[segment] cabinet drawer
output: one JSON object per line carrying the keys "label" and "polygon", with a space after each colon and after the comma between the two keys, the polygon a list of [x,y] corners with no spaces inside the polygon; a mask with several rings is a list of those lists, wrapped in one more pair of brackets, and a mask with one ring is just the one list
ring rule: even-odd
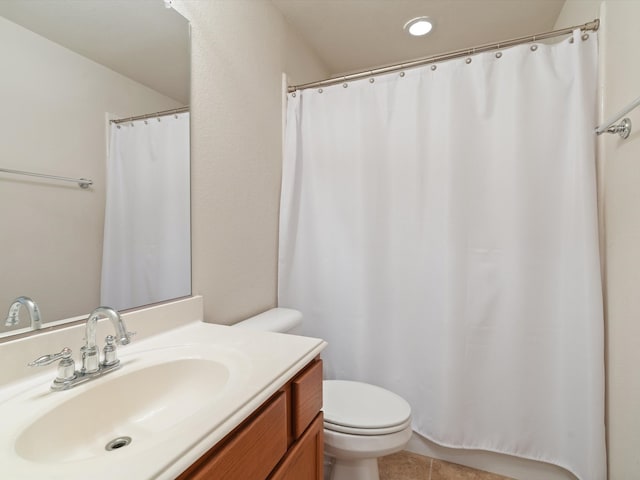
{"label": "cabinet drawer", "polygon": [[241,426],[237,433],[232,433],[228,441],[223,440],[222,445],[214,450],[211,455],[206,455],[179,477],[180,479],[199,480],[264,480],[278,463],[287,450],[286,414],[287,414],[285,393],[280,392],[254,417],[247,423]]}
{"label": "cabinet drawer", "polygon": [[294,439],[299,437],[306,429],[322,407],[322,360],[317,359],[291,382],[292,416],[292,427]]}

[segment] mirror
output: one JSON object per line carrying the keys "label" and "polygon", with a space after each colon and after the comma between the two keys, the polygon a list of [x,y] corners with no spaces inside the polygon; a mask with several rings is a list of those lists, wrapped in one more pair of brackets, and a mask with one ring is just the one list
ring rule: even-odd
{"label": "mirror", "polygon": [[[0,169],[93,180],[90,188],[81,188],[78,183],[0,172],[0,336],[22,333],[28,328],[29,316],[25,308],[21,308],[19,326],[5,327],[5,320],[11,303],[19,296],[31,297],[38,305],[44,328],[61,320],[84,316],[101,304],[101,284],[110,125],[109,120],[155,113],[189,105],[189,25],[187,20],[161,0],[138,1],[122,0],[1,0],[0,5],[0,57],[3,61],[0,89],[3,107],[0,123]],[[153,298],[159,302],[171,298]],[[188,183],[188,149],[186,157]]]}

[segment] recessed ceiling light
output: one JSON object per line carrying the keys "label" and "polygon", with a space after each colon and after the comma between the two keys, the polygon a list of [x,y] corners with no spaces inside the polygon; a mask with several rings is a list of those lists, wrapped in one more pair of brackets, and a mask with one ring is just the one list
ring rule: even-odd
{"label": "recessed ceiling light", "polygon": [[433,26],[433,22],[427,16],[423,16],[414,18],[408,21],[404,26],[405,31],[414,36],[422,36],[428,34],[432,30]]}

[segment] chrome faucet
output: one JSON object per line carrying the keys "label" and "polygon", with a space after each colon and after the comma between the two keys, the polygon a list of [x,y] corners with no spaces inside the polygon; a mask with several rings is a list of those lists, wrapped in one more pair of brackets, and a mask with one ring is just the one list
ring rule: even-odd
{"label": "chrome faucet", "polygon": [[9,309],[7,318],[4,326],[13,326],[18,325],[20,320],[19,316],[19,312],[22,306],[25,306],[30,316],[32,330],[36,330],[42,328],[42,323],[38,306],[31,298],[24,296],[20,296],[14,300]]}
{"label": "chrome faucet", "polygon": [[[85,345],[81,347],[82,361],[82,368],[75,371],[75,364],[71,357],[72,353],[69,348],[65,348],[57,354],[45,355],[28,364],[30,366],[39,366],[48,365],[59,359],[58,373],[51,386],[53,391],[65,390],[87,381],[102,376],[121,367],[116,351],[116,343],[123,345],[130,343],[132,332],[128,332],[123,320],[115,310],[109,307],[98,307],[87,317],[85,340]],[[104,360],[100,362],[100,352],[96,343],[96,333],[97,323],[100,318],[108,318],[113,325],[116,336],[108,335],[105,340],[104,355]]]}
{"label": "chrome faucet", "polygon": [[89,316],[86,323],[85,344],[81,349],[82,359],[82,373],[93,373],[98,371],[100,367],[100,354],[96,344],[96,333],[97,321],[101,318],[108,318],[111,322],[116,333],[115,341],[121,345],[126,345],[130,343],[130,335],[120,315],[113,309],[109,307],[97,307]]}

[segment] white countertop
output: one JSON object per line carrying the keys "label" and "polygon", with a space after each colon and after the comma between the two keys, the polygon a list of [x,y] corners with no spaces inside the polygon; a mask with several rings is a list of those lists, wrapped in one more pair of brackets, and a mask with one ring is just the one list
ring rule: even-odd
{"label": "white countertop", "polygon": [[[0,387],[0,461],[1,477],[13,480],[43,478],[54,480],[86,479],[174,479],[240,423],[324,349],[326,343],[319,339],[241,329],[194,321],[185,325],[150,337],[119,348],[119,355],[123,365],[118,371],[63,392],[50,392],[49,387],[54,376],[51,371],[19,380]],[[95,385],[144,365],[145,358],[157,357],[158,351],[170,353],[172,346],[183,348],[194,346],[231,349],[242,356],[241,366],[231,373],[234,380],[226,390],[201,409],[190,414],[181,422],[151,439],[136,443],[135,439],[128,447],[89,458],[63,462],[33,461],[25,459],[14,450],[15,441],[22,431],[37,418]],[[127,392],[113,392],[114,395],[126,395]],[[100,411],[96,409],[95,415],[100,417]],[[50,432],[53,440],[56,432]]]}

